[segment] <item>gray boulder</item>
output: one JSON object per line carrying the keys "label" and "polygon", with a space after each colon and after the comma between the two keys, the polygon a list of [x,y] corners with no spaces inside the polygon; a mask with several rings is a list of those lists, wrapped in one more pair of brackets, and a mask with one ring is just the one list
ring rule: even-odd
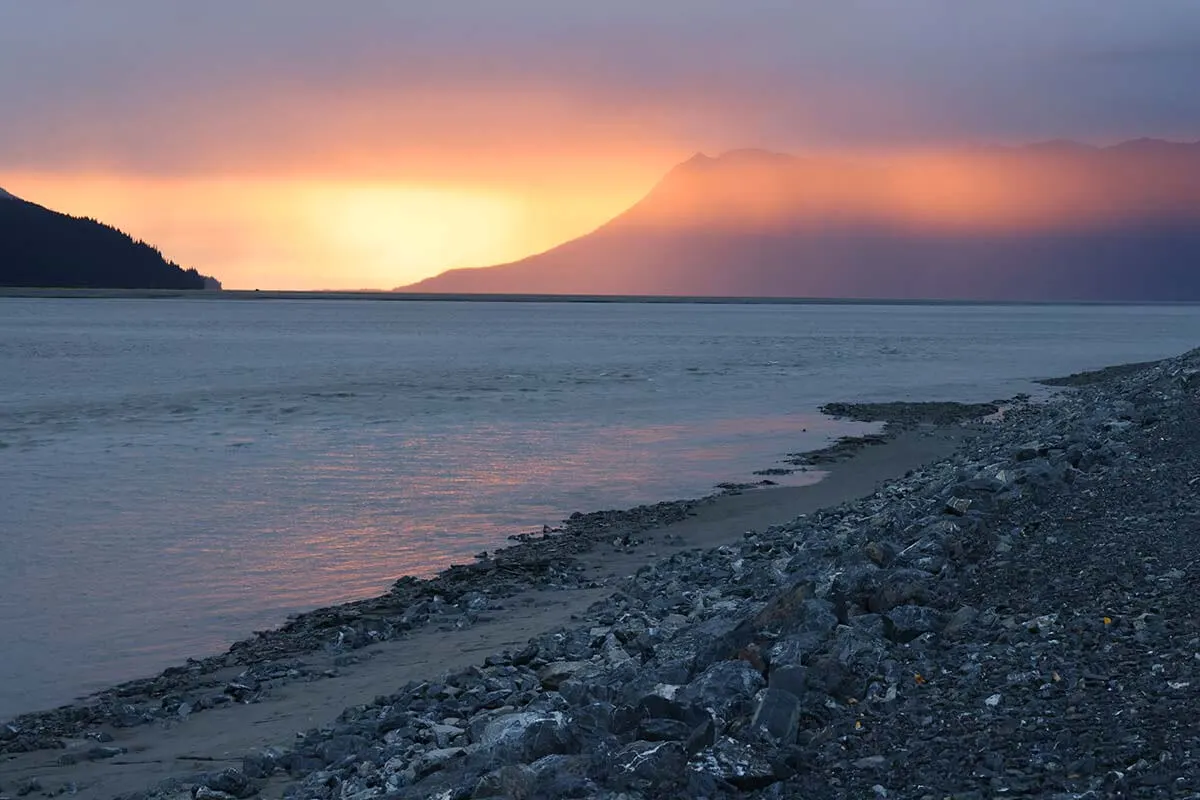
{"label": "gray boulder", "polygon": [[751,726],[765,730],[775,741],[785,744],[794,742],[798,732],[801,710],[801,701],[796,695],[778,688],[768,688],[759,692]]}
{"label": "gray boulder", "polygon": [[883,615],[885,623],[885,634],[887,638],[898,643],[909,643],[924,634],[939,631],[943,624],[943,615],[936,610],[925,606],[913,605],[904,605],[892,609]]}
{"label": "gray boulder", "polygon": [[756,693],[765,686],[765,678],[746,661],[732,660],[715,663],[698,677],[680,690],[677,699],[682,703],[691,703],[712,710],[720,719],[728,720],[749,713]]}

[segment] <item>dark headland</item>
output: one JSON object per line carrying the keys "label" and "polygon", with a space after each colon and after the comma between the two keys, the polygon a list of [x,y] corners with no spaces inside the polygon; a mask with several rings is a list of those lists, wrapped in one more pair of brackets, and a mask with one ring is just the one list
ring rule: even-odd
{"label": "dark headland", "polygon": [[[1045,402],[1004,404],[985,421],[935,428],[913,407],[896,407],[888,442],[860,448],[812,490],[777,488],[579,516],[427,581],[403,579],[381,597],[303,614],[276,631],[258,633],[217,657],[196,660],[49,713],[26,715],[0,727],[0,796],[141,797],[450,798],[869,797],[1169,797],[1200,793],[1200,753],[1194,716],[1200,704],[1200,624],[1190,590],[1200,575],[1200,350],[1160,362],[1083,376]],[[830,410],[862,417],[882,410],[845,404]]]}
{"label": "dark headland", "polygon": [[0,188],[0,287],[48,287],[197,290],[221,288],[216,280],[167,260],[158,249],[142,241],[136,241],[127,233],[93,219],[69,216],[21,199]]}

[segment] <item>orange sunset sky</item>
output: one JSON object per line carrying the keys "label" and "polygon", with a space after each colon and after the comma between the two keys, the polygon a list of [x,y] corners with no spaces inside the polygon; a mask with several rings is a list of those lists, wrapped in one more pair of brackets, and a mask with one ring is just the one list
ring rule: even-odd
{"label": "orange sunset sky", "polygon": [[589,231],[637,201],[670,168],[693,153],[759,146],[786,152],[923,153],[949,146],[1071,138],[1100,143],[1144,135],[1197,139],[1200,107],[1189,99],[1200,79],[1200,12],[1194,0],[1145,0],[1135,4],[1037,0],[796,2],[680,0],[567,4],[548,0],[465,0],[436,4],[373,0],[340,5],[309,0],[180,4],[136,0],[0,3],[0,188],[60,211],[102,219],[158,246],[169,259],[218,277],[227,288],[390,289],[453,268],[511,261]]}

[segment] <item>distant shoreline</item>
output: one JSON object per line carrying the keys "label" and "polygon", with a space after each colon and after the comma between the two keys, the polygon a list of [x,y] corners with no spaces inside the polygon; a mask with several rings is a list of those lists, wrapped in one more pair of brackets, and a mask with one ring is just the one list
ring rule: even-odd
{"label": "distant shoreline", "polygon": [[0,287],[0,298],[111,299],[278,300],[317,300],[538,303],[645,304],[747,305],[807,305],[972,306],[1200,306],[1200,301],[1172,300],[1078,301],[858,298],[673,296],[633,295],[487,294],[452,294],[385,291],[202,290]]}

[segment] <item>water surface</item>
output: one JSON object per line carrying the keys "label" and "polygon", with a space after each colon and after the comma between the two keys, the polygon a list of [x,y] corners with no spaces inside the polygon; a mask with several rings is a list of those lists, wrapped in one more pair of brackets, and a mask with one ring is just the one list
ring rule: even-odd
{"label": "water surface", "polygon": [[790,451],[819,447],[833,436],[862,429],[822,419],[815,407],[829,400],[994,399],[1034,388],[1026,379],[1178,354],[1200,342],[1200,313],[1188,306],[718,305],[249,300],[0,298],[0,717],[69,700],[82,692],[158,670],[187,656],[214,653],[250,631],[276,625],[287,613],[378,593],[402,574],[426,574],[505,543],[506,536],[583,511],[706,494],[719,481],[746,480]]}

